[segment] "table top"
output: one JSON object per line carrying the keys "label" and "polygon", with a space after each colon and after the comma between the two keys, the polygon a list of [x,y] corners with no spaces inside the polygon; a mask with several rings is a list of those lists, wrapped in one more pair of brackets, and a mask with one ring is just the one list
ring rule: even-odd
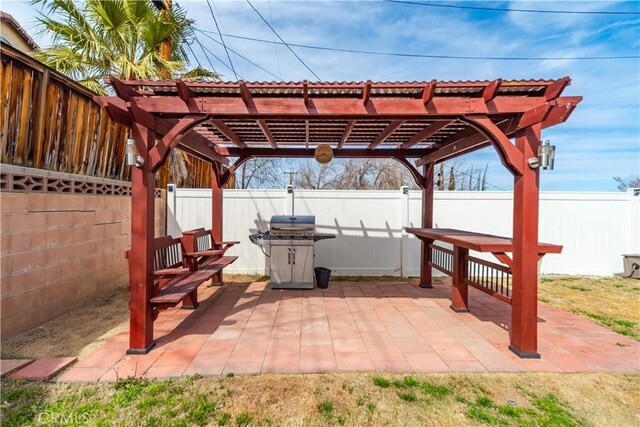
{"label": "table top", "polygon": [[[406,232],[415,235],[420,238],[424,238],[432,240],[437,240],[479,252],[489,252],[493,253],[504,252],[513,252],[514,247],[512,238],[498,236],[461,230],[441,228],[406,228]],[[563,246],[545,243],[539,243],[539,248],[538,252],[541,254],[548,253],[561,253]]]}

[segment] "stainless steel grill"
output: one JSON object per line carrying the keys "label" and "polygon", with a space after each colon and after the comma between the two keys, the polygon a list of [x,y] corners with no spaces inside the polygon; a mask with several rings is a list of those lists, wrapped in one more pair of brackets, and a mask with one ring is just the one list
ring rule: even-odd
{"label": "stainless steel grill", "polygon": [[335,238],[334,234],[315,233],[315,216],[306,215],[302,216],[288,216],[278,215],[271,218],[269,232],[251,235],[250,238],[253,243],[265,247],[270,247],[270,284],[272,289],[314,289],[314,242],[325,239]]}

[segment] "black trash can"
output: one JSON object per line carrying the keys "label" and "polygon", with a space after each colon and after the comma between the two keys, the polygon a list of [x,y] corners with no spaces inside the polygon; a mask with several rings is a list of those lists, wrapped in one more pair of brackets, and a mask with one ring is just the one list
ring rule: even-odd
{"label": "black trash can", "polygon": [[329,285],[331,270],[323,267],[317,267],[313,270],[315,270],[315,275],[316,279],[317,287],[323,289],[327,289]]}

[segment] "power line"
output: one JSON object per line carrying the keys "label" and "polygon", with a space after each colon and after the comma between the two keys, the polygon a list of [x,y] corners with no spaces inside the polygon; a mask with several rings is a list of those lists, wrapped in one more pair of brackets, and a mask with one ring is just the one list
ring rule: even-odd
{"label": "power line", "polygon": [[[640,55],[618,56],[594,56],[572,57],[502,57],[480,56],[439,55],[429,54],[406,53],[374,51],[361,50],[302,44],[290,43],[284,43],[244,36],[228,34],[224,34],[225,37],[240,39],[262,43],[275,44],[283,44],[290,48],[292,46],[307,49],[341,52],[382,56],[407,57],[441,59],[480,60],[494,60],[517,61],[544,60],[604,60],[627,59],[639,59]],[[217,34],[217,32],[200,30],[202,32]]]}
{"label": "power line", "polygon": [[[230,48],[228,48],[228,50],[243,59],[270,75],[282,81],[283,79],[266,69],[261,66],[248,58],[242,55],[236,51]],[[204,35],[204,36],[221,45],[221,43],[209,35],[202,31],[198,29],[195,30],[197,31]]]}
{"label": "power line", "polygon": [[574,14],[597,15],[640,15],[640,12],[620,11],[581,11],[559,10],[548,10],[528,9],[506,8],[472,6],[432,3],[427,3],[414,1],[394,0],[385,0],[386,2],[439,8],[465,9],[472,10],[494,11],[507,12],[530,13],[561,14]]}
{"label": "power line", "polygon": [[[273,27],[260,13],[253,5],[250,0],[246,0],[251,7],[262,20],[280,40],[293,54],[314,76],[318,80],[322,80],[297,54],[284,40],[277,32]],[[272,41],[272,43],[278,43],[273,41]]]}
{"label": "power line", "polygon": [[[207,52],[211,55],[221,63],[228,69],[232,71],[233,71],[231,67],[225,62],[212,52],[208,49],[196,38],[195,40],[196,40],[204,54],[207,59],[212,67],[213,69],[213,65],[207,54]],[[238,75],[241,79],[245,79],[243,77],[238,74]]]}
{"label": "power line", "polygon": [[214,21],[217,30],[220,36],[221,41],[224,48],[231,67],[231,69],[234,75],[236,80],[238,80],[238,75],[236,72],[227,47],[223,37],[221,33],[220,34],[220,29],[216,18],[209,0],[206,0],[212,17]]}
{"label": "power line", "polygon": [[[275,52],[277,65],[279,74],[282,75],[279,59],[279,56],[278,49],[277,45],[274,45],[274,50]],[[268,0],[269,15],[271,24],[273,25],[273,19],[271,9],[270,0]],[[273,39],[275,42],[275,35]]]}

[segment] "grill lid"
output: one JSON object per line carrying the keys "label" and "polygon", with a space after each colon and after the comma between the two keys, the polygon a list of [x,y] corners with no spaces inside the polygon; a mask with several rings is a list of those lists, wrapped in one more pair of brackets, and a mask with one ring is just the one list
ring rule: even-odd
{"label": "grill lid", "polygon": [[298,225],[305,225],[303,226],[311,225],[315,225],[315,216],[311,215],[290,216],[286,215],[274,215],[271,219],[271,224],[276,224],[291,227]]}

